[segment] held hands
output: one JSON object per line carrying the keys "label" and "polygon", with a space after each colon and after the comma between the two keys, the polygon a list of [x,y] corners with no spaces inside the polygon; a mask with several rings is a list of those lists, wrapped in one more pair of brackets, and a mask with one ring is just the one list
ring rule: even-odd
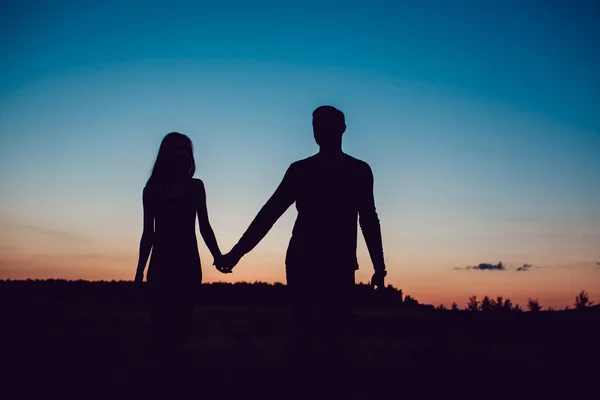
{"label": "held hands", "polygon": [[215,259],[213,265],[222,273],[226,274],[231,273],[233,268],[238,264],[242,256],[238,254],[231,250],[230,252]]}

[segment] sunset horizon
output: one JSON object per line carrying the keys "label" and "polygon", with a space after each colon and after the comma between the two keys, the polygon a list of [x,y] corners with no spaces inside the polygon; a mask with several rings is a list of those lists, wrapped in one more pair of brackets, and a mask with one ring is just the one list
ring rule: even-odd
{"label": "sunset horizon", "polygon": [[[504,271],[480,271],[470,272],[466,270],[459,271],[452,267],[434,279],[425,273],[411,275],[411,280],[403,284],[401,271],[396,271],[395,265],[388,265],[388,270],[392,272],[392,277],[386,280],[386,284],[403,291],[404,296],[408,295],[423,304],[430,304],[434,306],[443,305],[449,308],[455,302],[460,309],[465,309],[470,296],[476,296],[480,300],[487,296],[495,300],[498,296],[511,300],[514,305],[519,305],[525,309],[530,298],[538,300],[543,309],[561,310],[567,307],[574,308],[576,296],[582,291],[587,292],[594,304],[598,304],[599,292],[597,283],[586,280],[585,270],[586,264],[569,266],[565,265],[543,266],[533,267],[532,271],[518,272],[529,275],[515,283],[512,276],[520,266],[507,264]],[[63,280],[74,281],[81,280],[93,282],[127,281],[131,282],[133,278],[127,268],[107,268],[105,273],[83,269],[66,272],[54,272],[63,270],[59,265],[46,272],[42,270],[32,275],[26,270],[10,270],[2,269],[0,280]],[[215,270],[212,265],[207,268],[203,265],[203,283],[251,283],[286,284],[284,263],[270,263],[256,274],[257,265],[250,265],[246,262],[241,262],[232,275],[223,275]],[[553,274],[566,269],[571,277],[568,286],[552,284],[553,279],[541,275],[545,280],[540,281],[535,269],[549,268]],[[369,284],[373,270],[362,265],[357,272],[357,284]],[[461,281],[474,285],[470,290],[447,285],[453,281]],[[455,275],[476,273],[480,276],[457,276]],[[508,274],[501,277],[501,284],[496,274]],[[135,264],[136,254],[129,258]],[[126,264],[130,270],[131,263]],[[121,272],[111,272],[117,270]]]}
{"label": "sunset horizon", "polygon": [[[222,253],[230,251],[279,184],[289,164],[318,153],[310,122],[313,109],[326,103],[339,108],[346,116],[343,151],[371,165],[389,283],[424,304],[464,307],[470,296],[501,296],[525,307],[529,297],[538,299],[544,309],[572,307],[577,294],[585,290],[593,301],[600,302],[600,82],[599,26],[589,4],[487,4],[466,1],[463,8],[437,1],[434,6],[415,3],[329,5],[309,2],[291,10],[277,4],[200,4],[139,6],[132,2],[96,4],[67,1],[58,5],[8,2],[0,15],[7,61],[0,86],[0,279],[134,280],[142,225],[142,193],[164,135],[176,130],[193,140],[197,176],[206,186],[208,213]],[[285,254],[297,212],[292,205],[254,251],[245,256],[229,276],[219,273],[196,227],[204,282],[285,282]],[[357,282],[369,282],[374,269],[359,229]]]}

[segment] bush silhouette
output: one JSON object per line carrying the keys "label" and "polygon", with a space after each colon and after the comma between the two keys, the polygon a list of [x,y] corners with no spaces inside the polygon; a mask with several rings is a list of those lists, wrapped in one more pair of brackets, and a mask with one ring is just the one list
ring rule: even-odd
{"label": "bush silhouette", "polygon": [[491,299],[487,296],[485,296],[481,303],[480,308],[482,312],[489,312],[494,310],[496,306],[496,302],[492,299]]}
{"label": "bush silhouette", "polygon": [[510,299],[506,298],[508,299],[504,300],[504,304],[502,305],[502,309],[503,311],[508,312],[513,311],[513,305]]}
{"label": "bush silhouette", "polygon": [[494,304],[494,311],[502,311],[504,301],[502,296],[498,296]]}
{"label": "bush silhouette", "polygon": [[478,301],[476,296],[474,295],[469,298],[469,301],[467,305],[467,309],[472,312],[477,312],[479,309],[479,301]]}
{"label": "bush silhouette", "polygon": [[516,312],[521,312],[523,311],[520,305],[518,304],[516,305],[515,306],[513,310]]}
{"label": "bush silhouette", "polygon": [[[139,293],[135,291],[131,281],[70,281],[58,279],[40,280],[0,280],[0,303],[8,304],[15,299],[20,303],[49,302],[56,304],[62,303],[93,304],[140,304],[141,299]],[[203,283],[196,300],[196,305],[213,306],[227,306],[234,305],[280,307],[286,303],[287,286],[280,283],[247,282],[229,283]],[[355,288],[355,299],[357,305],[369,307],[447,311],[448,309],[443,303],[437,306],[422,304],[410,295],[404,296],[402,290],[389,285],[384,290],[374,291],[369,284],[358,283]],[[469,299],[465,310],[472,312],[498,313],[523,312],[521,305],[514,305],[510,299],[498,296],[494,299],[486,296],[480,302],[474,294]],[[575,298],[574,308],[579,310],[588,308],[594,304],[586,291],[581,291]],[[537,299],[529,298],[527,308],[532,312],[539,312],[542,308]],[[450,311],[459,311],[458,305],[453,301]],[[572,310],[573,306],[558,309],[560,312]]]}
{"label": "bush silhouette", "polygon": [[419,302],[415,299],[409,295],[406,295],[403,302],[406,306],[414,306],[419,305]]}
{"label": "bush silhouette", "polygon": [[579,310],[587,307],[593,305],[593,302],[590,301],[588,293],[584,291],[581,291],[576,297],[575,304],[575,308]]}
{"label": "bush silhouette", "polygon": [[541,305],[540,305],[538,300],[536,299],[529,298],[528,301],[528,308],[530,312],[537,312],[541,311]]}

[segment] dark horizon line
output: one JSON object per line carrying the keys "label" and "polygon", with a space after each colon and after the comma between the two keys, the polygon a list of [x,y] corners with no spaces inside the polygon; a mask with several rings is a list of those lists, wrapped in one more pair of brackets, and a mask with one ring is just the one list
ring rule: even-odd
{"label": "dark horizon line", "polygon": [[[133,280],[90,280],[80,279],[76,280],[59,278],[35,279],[30,278],[22,279],[12,279],[0,279],[0,284],[17,283],[28,283],[35,282],[42,283],[47,282],[76,283],[99,284],[133,284]],[[451,311],[443,302],[438,307],[432,304],[422,303],[409,294],[405,294],[401,288],[397,288],[390,284],[386,286],[386,291],[390,292],[401,293],[402,298],[402,302],[406,301],[413,302],[422,307],[439,309],[442,305],[445,310]],[[254,285],[258,286],[262,285],[276,287],[287,286],[286,284],[279,282],[270,283],[262,281],[256,281],[252,282],[246,281],[231,282],[217,281],[215,282],[202,282],[201,285],[227,285],[231,286],[240,285]],[[574,310],[571,305],[567,305],[566,308],[562,308],[546,307],[546,311],[559,311]],[[592,301],[588,307],[600,308],[600,304]],[[355,286],[370,286],[370,283],[356,282]],[[460,310],[468,311],[468,304],[471,299],[478,296],[470,296],[466,307]],[[487,298],[493,302],[497,299],[492,296],[483,296],[482,299]],[[502,295],[497,297],[506,300],[510,300],[510,298],[504,298]],[[531,299],[537,302],[537,298],[529,297]],[[515,302],[514,306],[521,306]],[[452,304],[457,304],[454,300]],[[580,293],[586,292],[582,290]]]}

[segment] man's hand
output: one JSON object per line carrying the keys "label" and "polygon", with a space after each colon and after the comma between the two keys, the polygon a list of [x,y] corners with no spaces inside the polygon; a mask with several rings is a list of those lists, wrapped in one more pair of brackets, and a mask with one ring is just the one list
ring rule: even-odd
{"label": "man's hand", "polygon": [[388,272],[384,269],[377,269],[379,270],[375,270],[375,272],[372,277],[371,281],[371,285],[374,289],[376,288],[379,290],[385,288],[385,278]]}

